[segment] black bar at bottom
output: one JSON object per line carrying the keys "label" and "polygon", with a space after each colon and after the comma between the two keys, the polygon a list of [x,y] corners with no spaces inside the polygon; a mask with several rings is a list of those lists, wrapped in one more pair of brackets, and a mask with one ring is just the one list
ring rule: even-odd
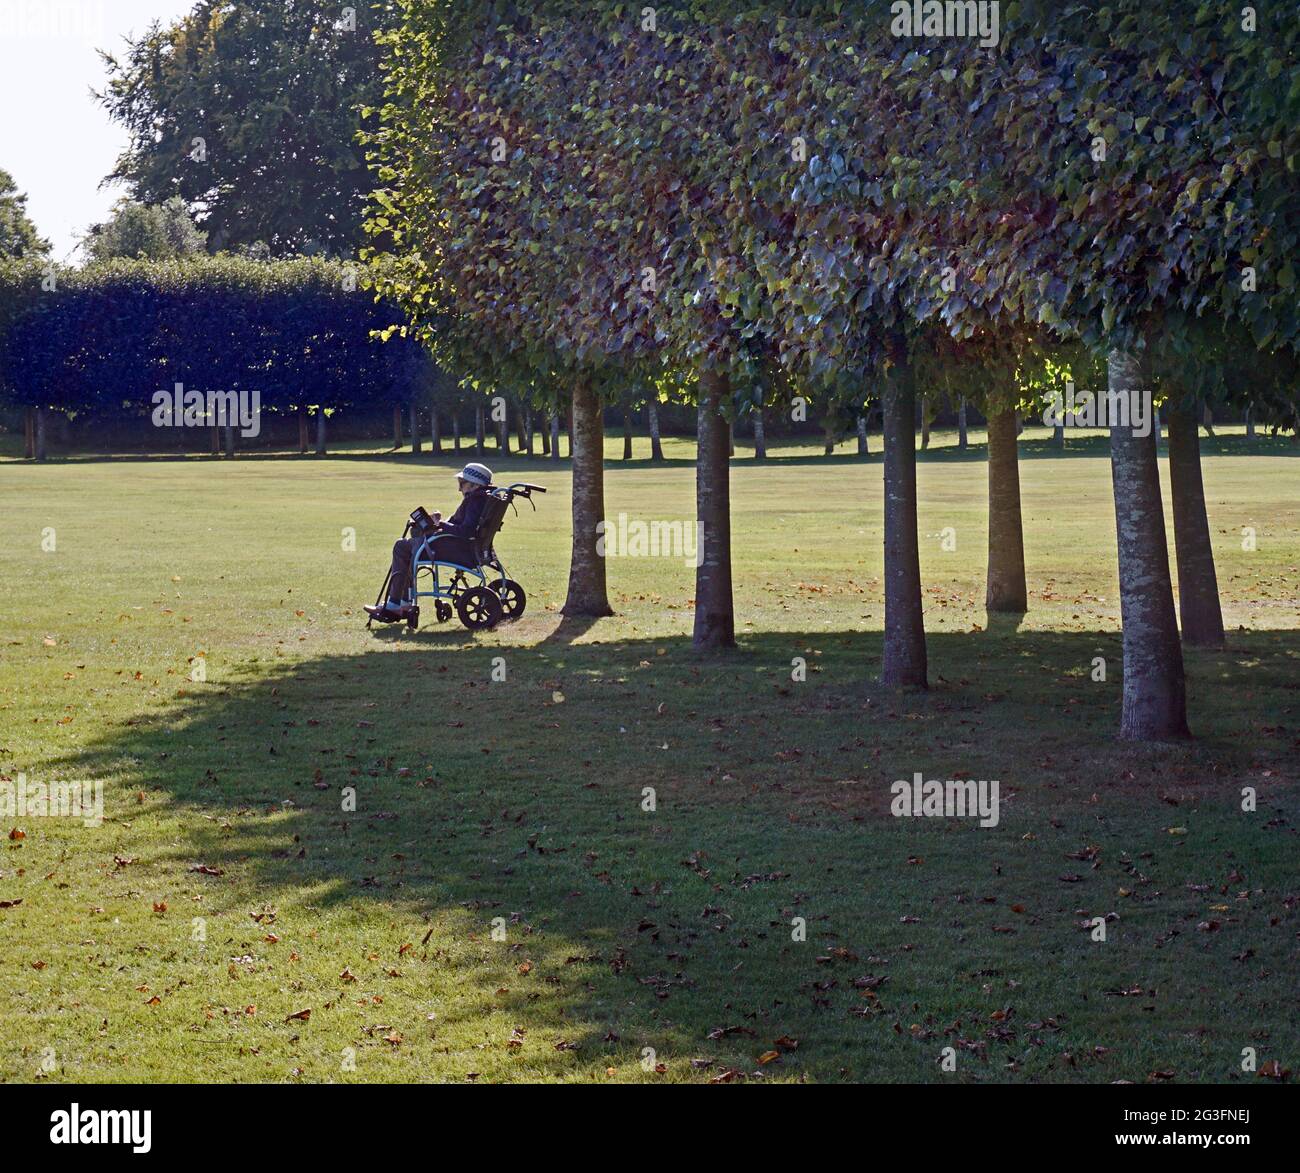
{"label": "black bar at bottom", "polygon": [[[764,1161],[787,1142],[794,1154],[833,1136],[876,1153],[881,1142],[912,1148],[917,1158],[1002,1152],[1081,1158],[1110,1155],[1120,1149],[1163,1150],[1166,1155],[1205,1152],[1221,1158],[1236,1148],[1255,1160],[1294,1151],[1293,1108],[1287,1093],[1261,1083],[1237,1085],[868,1085],[704,1091],[703,1096],[729,1095],[727,1104],[665,1106],[661,1101],[631,1103],[636,1091],[619,1092],[625,1111],[591,1115],[562,1097],[582,1098],[590,1092],[570,1087],[541,1097],[532,1085],[525,1100],[483,1085],[120,1085],[6,1084],[0,1092],[0,1120],[6,1157],[21,1159],[57,1149],[92,1156],[115,1149],[124,1155],[220,1159],[328,1156],[328,1161],[427,1156],[452,1136],[463,1142],[529,1141],[553,1152],[612,1152],[643,1143],[659,1119],[667,1142],[683,1112],[702,1113],[726,1134],[712,1137],[733,1159],[751,1145],[760,1146]],[[713,1127],[704,1127],[696,1153],[704,1156]]]}

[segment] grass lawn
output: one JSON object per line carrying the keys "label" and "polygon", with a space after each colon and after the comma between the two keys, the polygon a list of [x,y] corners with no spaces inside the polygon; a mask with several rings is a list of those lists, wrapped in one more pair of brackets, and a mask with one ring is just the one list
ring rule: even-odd
{"label": "grass lawn", "polygon": [[[0,835],[0,1079],[12,1081],[702,1081],[719,1077],[790,1081],[1257,1081],[1241,1070],[1243,1048],[1300,1070],[1298,803],[1300,796],[1300,461],[1286,441],[1204,440],[1206,489],[1230,644],[1224,653],[1187,655],[1192,744],[1150,748],[1116,742],[1121,670],[1111,482],[1100,437],[1053,456],[1040,429],[1025,437],[1022,470],[1031,608],[1023,623],[988,626],[983,608],[986,476],[982,445],[962,454],[944,434],[919,463],[920,527],[932,690],[900,696],[877,685],[883,619],[880,438],[869,461],[786,448],[757,465],[741,445],[732,475],[738,650],[706,659],[690,650],[693,571],[682,558],[610,559],[611,620],[561,621],[569,543],[568,462],[487,459],[499,479],[539,480],[552,491],[505,525],[497,549],[531,596],[523,619],[476,638],[454,623],[368,631],[361,624],[408,510],[453,506],[452,456],[390,457],[358,447],[330,458],[0,461],[0,774],[103,782],[106,820],[97,829],[66,818],[10,818]],[[692,518],[694,476],[686,443],[670,440],[668,465],[618,461],[622,438],[609,436],[608,516]],[[921,770],[927,778],[999,779],[1001,823],[891,817],[888,786]],[[1104,943],[1080,925],[1108,916]],[[956,1048],[956,1072],[940,1070],[943,1048]],[[1244,786],[1256,789],[1258,810],[1241,811]]]}

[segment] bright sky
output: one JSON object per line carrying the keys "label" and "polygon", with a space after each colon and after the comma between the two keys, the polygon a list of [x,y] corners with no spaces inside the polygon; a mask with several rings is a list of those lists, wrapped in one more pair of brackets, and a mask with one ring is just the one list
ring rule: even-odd
{"label": "bright sky", "polygon": [[90,225],[105,218],[112,203],[124,193],[120,186],[99,187],[126,143],[126,136],[91,95],[91,90],[104,88],[105,72],[95,50],[121,51],[125,35],[142,33],[155,18],[166,24],[190,9],[194,0],[0,0],[0,167],[11,173],[19,190],[28,194],[27,210],[41,235],[53,242],[55,259],[72,261],[75,244]]}

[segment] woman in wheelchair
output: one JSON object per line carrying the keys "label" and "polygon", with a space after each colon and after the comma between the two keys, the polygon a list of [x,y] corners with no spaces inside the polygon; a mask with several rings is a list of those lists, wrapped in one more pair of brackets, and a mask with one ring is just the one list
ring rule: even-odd
{"label": "woman in wheelchair", "polygon": [[[442,560],[473,565],[476,560],[470,543],[478,530],[492,481],[492,471],[480,463],[468,463],[457,475],[457,485],[463,499],[449,520],[443,521],[438,511],[430,515],[440,536],[436,541],[437,557]],[[417,535],[397,540],[393,547],[387,600],[381,605],[367,605],[363,608],[371,618],[381,622],[397,622],[410,619],[413,608],[410,598],[412,565],[414,557],[425,539]]]}

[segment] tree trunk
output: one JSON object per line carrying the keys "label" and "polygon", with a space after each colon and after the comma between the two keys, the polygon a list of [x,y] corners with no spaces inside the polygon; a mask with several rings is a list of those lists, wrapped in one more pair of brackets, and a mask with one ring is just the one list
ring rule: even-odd
{"label": "tree trunk", "polygon": [[230,423],[226,423],[223,428],[225,453],[228,458],[233,458],[235,453],[235,430],[234,425]]}
{"label": "tree trunk", "polygon": [[726,425],[727,429],[727,433],[728,455],[729,459],[735,457],[734,426],[734,421],[728,420]]}
{"label": "tree trunk", "polygon": [[1162,430],[1162,413],[1160,408],[1156,407],[1153,411],[1153,416],[1154,438],[1157,445],[1163,440]]}
{"label": "tree trunk", "polygon": [[755,460],[765,460],[767,456],[765,441],[765,428],[763,407],[760,403],[753,408],[753,433],[755,448]]}
{"label": "tree trunk", "polygon": [[865,416],[859,415],[856,420],[856,425],[858,444],[857,451],[860,456],[865,456],[869,455],[868,437],[867,430],[867,421]]}
{"label": "tree trunk", "polygon": [[572,552],[567,596],[562,612],[565,616],[605,616],[614,614],[607,598],[605,558],[596,551],[599,535],[596,528],[604,522],[603,471],[604,432],[601,403],[588,376],[580,376],[574,383],[571,408],[572,428],[571,454],[572,464]]}
{"label": "tree trunk", "polygon": [[533,453],[533,427],[531,409],[530,405],[524,404],[518,416],[519,426],[519,444],[521,452],[530,457]]}
{"label": "tree trunk", "polygon": [[436,402],[431,405],[430,416],[430,441],[431,453],[440,454],[442,450],[442,441],[438,408]]}
{"label": "tree trunk", "polygon": [[647,399],[646,413],[647,417],[647,423],[651,444],[651,461],[661,462],[664,460],[657,403],[655,392],[651,390]]}
{"label": "tree trunk", "polygon": [[27,407],[24,413],[24,454],[27,459],[35,459],[35,408]]}
{"label": "tree trunk", "polygon": [[481,402],[476,404],[475,415],[475,443],[476,455],[481,459],[485,453],[485,409]]}
{"label": "tree trunk", "polygon": [[48,455],[47,438],[47,409],[43,406],[37,406],[35,410],[34,437],[34,459],[38,461],[45,461]]}
{"label": "tree trunk", "polygon": [[1247,404],[1245,414],[1245,436],[1248,441],[1256,439],[1255,425],[1253,415],[1253,404]]}
{"label": "tree trunk", "polygon": [[459,452],[461,448],[461,423],[458,409],[452,413],[453,435],[454,452]]}
{"label": "tree trunk", "polygon": [[632,459],[633,454],[632,431],[632,417],[630,408],[626,400],[622,404],[623,428],[624,435],[623,454],[623,460],[627,461]]}
{"label": "tree trunk", "polygon": [[422,445],[421,437],[418,425],[418,408],[416,402],[412,400],[409,406],[409,427],[411,438],[411,448],[413,454],[420,454]]}
{"label": "tree trunk", "polygon": [[719,409],[729,394],[729,381],[725,375],[710,371],[701,375],[699,385],[696,478],[697,502],[697,556],[693,644],[698,650],[734,646],[734,619],[730,539],[729,460],[730,427]]}
{"label": "tree trunk", "polygon": [[1217,648],[1224,645],[1224,629],[1205,501],[1195,409],[1170,407],[1168,421],[1168,451],[1178,582],[1179,607],[1182,640],[1189,645]]}
{"label": "tree trunk", "polygon": [[558,408],[552,411],[549,423],[550,445],[550,455],[553,462],[558,462],[561,457],[560,426],[560,417]]}
{"label": "tree trunk", "polygon": [[214,424],[209,426],[210,440],[210,454],[213,456],[219,456],[221,451],[221,445],[220,430],[218,426]]}
{"label": "tree trunk", "polygon": [[544,456],[549,456],[551,451],[550,426],[550,419],[549,416],[545,419],[543,426],[538,429],[540,437],[541,453]]}
{"label": "tree trunk", "polygon": [[968,444],[967,407],[965,398],[963,396],[959,401],[957,417],[959,440],[959,450],[967,450]]}
{"label": "tree trunk", "polygon": [[395,402],[392,409],[393,415],[393,446],[394,450],[400,450],[402,443],[402,418],[401,405]]}
{"label": "tree trunk", "polygon": [[892,366],[885,380],[882,428],[884,447],[884,544],[885,620],[882,682],[887,685],[927,688],[927,650],[923,623],[917,523],[915,420],[916,399],[913,378],[903,342],[895,340]]}
{"label": "tree trunk", "polygon": [[[1132,428],[1112,424],[1110,431],[1112,478],[1116,517],[1124,663],[1120,737],[1138,740],[1166,740],[1189,737],[1186,719],[1184,669],[1173,600],[1154,431],[1143,437],[1135,436]],[[1133,393],[1144,390],[1140,357],[1131,351],[1113,350],[1108,357],[1109,392],[1131,402]]]}
{"label": "tree trunk", "polygon": [[1209,438],[1215,438],[1214,425],[1214,418],[1211,406],[1207,403],[1203,404],[1202,419],[1202,424]]}
{"label": "tree trunk", "polygon": [[921,439],[921,450],[928,450],[930,439],[930,425],[931,425],[928,396],[922,395],[920,399]]}
{"label": "tree trunk", "polygon": [[1054,446],[1061,451],[1065,451],[1065,427],[1063,422],[1057,422],[1054,427],[1053,440]]}
{"label": "tree trunk", "polygon": [[824,455],[829,457],[833,454],[838,436],[838,429],[832,416],[828,415],[823,418],[824,442]]}
{"label": "tree trunk", "polygon": [[306,454],[308,449],[308,439],[307,410],[305,406],[300,404],[296,410],[298,423],[299,439],[299,455]]}
{"label": "tree trunk", "polygon": [[315,452],[316,456],[325,456],[327,452],[326,431],[326,414],[323,405],[317,408]]}
{"label": "tree trunk", "polygon": [[989,411],[987,419],[988,447],[988,514],[989,518],[986,599],[986,611],[1022,614],[1027,610],[1027,591],[1025,571],[1015,411]]}

